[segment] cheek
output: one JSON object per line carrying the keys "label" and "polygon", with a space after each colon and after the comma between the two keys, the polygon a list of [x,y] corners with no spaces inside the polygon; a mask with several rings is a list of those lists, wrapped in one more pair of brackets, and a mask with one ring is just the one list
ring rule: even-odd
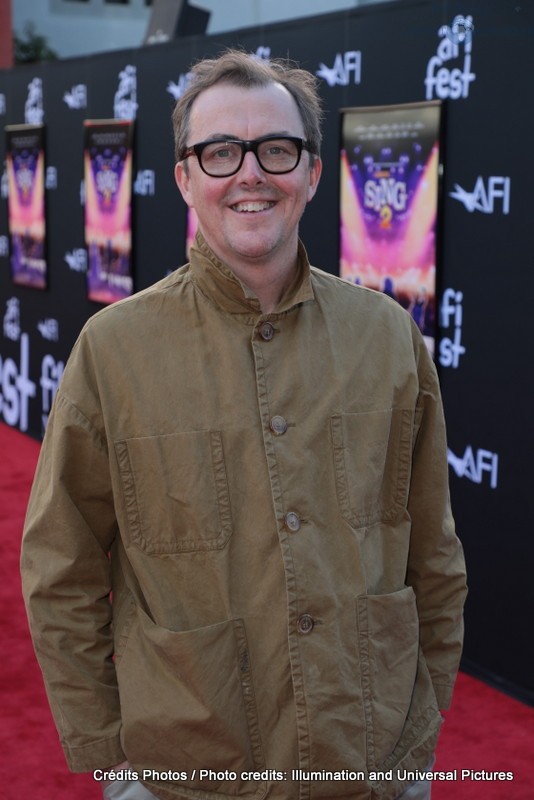
{"label": "cheek", "polygon": [[198,187],[192,189],[189,195],[189,205],[196,210],[197,214],[201,214],[207,203],[206,193],[201,191],[200,191]]}
{"label": "cheek", "polygon": [[307,169],[305,173],[297,184],[293,184],[292,191],[289,189],[289,193],[293,195],[295,205],[301,209],[305,207],[312,198],[315,192],[314,186],[313,186]]}
{"label": "cheek", "polygon": [[207,213],[216,213],[221,206],[224,205],[225,191],[225,186],[206,182],[196,186],[196,190],[193,194],[194,201],[197,208],[201,208],[205,209]]}

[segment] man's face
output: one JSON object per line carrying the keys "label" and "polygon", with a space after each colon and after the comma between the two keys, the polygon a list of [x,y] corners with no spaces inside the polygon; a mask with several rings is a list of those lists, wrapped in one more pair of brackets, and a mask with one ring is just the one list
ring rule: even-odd
{"label": "man's face", "polygon": [[[321,171],[321,164],[318,157],[310,168],[310,154],[303,150],[301,159],[296,169],[290,173],[275,175],[263,172],[253,152],[246,153],[242,166],[236,174],[224,178],[207,176],[201,169],[196,156],[188,159],[188,175],[185,171],[183,162],[177,163],[175,171],[176,181],[185,200],[197,213],[200,229],[213,252],[230,267],[276,264],[294,265],[297,249],[298,224],[306,205],[315,194]],[[274,83],[264,87],[245,89],[225,84],[218,84],[202,92],[194,101],[191,111],[188,146],[222,136],[234,139],[250,140],[269,135],[288,135],[306,138],[297,105],[291,95],[281,84]]]}

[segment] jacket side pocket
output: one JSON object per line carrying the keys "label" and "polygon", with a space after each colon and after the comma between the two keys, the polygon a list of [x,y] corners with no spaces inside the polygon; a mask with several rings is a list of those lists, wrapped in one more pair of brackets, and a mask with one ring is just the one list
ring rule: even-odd
{"label": "jacket side pocket", "polygon": [[[190,779],[182,783],[189,790],[217,792],[231,796],[248,797],[258,792],[261,783],[239,780],[243,771],[263,769],[264,764],[247,638],[243,621],[235,619],[192,630],[174,631],[159,626],[145,613],[137,607],[137,615],[117,670],[123,724],[122,739],[125,753],[132,764],[160,770],[186,771]],[[222,773],[231,769],[237,773],[236,781],[223,777],[198,779],[199,768]],[[198,777],[192,778],[194,768]]]}
{"label": "jacket side pocket", "polygon": [[372,770],[379,768],[387,757],[392,753],[403,731],[409,712],[417,673],[419,649],[419,625],[414,591],[410,586],[399,591],[384,595],[362,595],[357,598],[357,618],[362,690],[366,727],[367,751],[367,766]]}

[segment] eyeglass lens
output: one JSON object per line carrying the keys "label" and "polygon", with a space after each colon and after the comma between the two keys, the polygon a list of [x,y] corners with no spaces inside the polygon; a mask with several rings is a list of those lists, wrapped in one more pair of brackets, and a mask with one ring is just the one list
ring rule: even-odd
{"label": "eyeglass lens", "polygon": [[[260,166],[267,171],[274,173],[281,173],[295,169],[299,159],[299,150],[297,145],[290,140],[274,138],[258,143],[256,153]],[[203,148],[201,155],[201,163],[204,170],[212,176],[221,176],[228,175],[237,170],[243,157],[243,146],[238,142],[214,142]]]}

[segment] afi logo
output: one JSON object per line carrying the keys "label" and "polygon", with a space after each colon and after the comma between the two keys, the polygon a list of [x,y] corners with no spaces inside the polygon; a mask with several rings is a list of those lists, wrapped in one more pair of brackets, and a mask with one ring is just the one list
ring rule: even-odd
{"label": "afi logo", "polygon": [[455,44],[464,42],[469,43],[471,42],[474,28],[472,17],[464,17],[461,15],[457,15],[454,19],[451,26],[444,26],[439,30],[439,35],[444,35]]}
{"label": "afi logo", "polygon": [[50,318],[39,322],[37,325],[37,327],[43,338],[52,341],[58,341],[59,337],[59,322],[55,319]]}
{"label": "afi logo", "polygon": [[7,424],[11,426],[19,426],[21,431],[27,431],[29,420],[29,401],[36,396],[36,384],[30,378],[30,342],[28,333],[21,333],[20,338],[20,354],[19,365],[11,358],[0,359],[0,413]]}
{"label": "afi logo", "polygon": [[53,166],[49,166],[46,170],[45,179],[45,188],[51,190],[57,189],[58,185],[58,181],[57,168]]}
{"label": "afi logo", "polygon": [[87,254],[85,248],[78,248],[65,254],[64,259],[67,263],[70,269],[76,272],[86,272],[87,268]]}
{"label": "afi logo", "polygon": [[28,94],[25,106],[25,124],[38,125],[42,124],[44,115],[43,105],[42,82],[40,78],[34,78],[28,85]]}
{"label": "afi logo", "polygon": [[[469,85],[477,77],[471,70],[472,30],[473,30],[472,17],[468,16],[462,19],[463,28],[469,31],[469,35],[461,35],[444,26],[437,32],[441,40],[437,48],[436,55],[432,56],[428,62],[425,80],[426,94],[426,99],[431,100],[435,96],[441,99],[452,99],[467,98],[469,93]],[[443,64],[460,57],[460,44],[464,49],[464,58],[462,68],[455,66],[450,69]]]}
{"label": "afi logo", "polygon": [[189,85],[193,76],[193,73],[189,72],[184,74],[180,74],[178,83],[169,80],[166,91],[171,94],[175,101],[178,101],[182,96]]}
{"label": "afi logo", "polygon": [[42,431],[44,435],[46,429],[48,420],[48,416],[64,370],[64,362],[60,361],[56,362],[53,356],[49,354],[44,356],[41,366],[41,375],[40,380],[42,403],[42,413],[41,417],[42,423]]}
{"label": "afi logo", "polygon": [[3,321],[3,329],[5,337],[13,341],[18,341],[21,335],[20,314],[20,302],[18,298],[12,297],[6,301],[6,312]]}
{"label": "afi logo", "polygon": [[146,196],[151,196],[155,195],[155,170],[139,170],[134,183],[134,192],[139,195]]}
{"label": "afi logo", "polygon": [[475,483],[482,484],[484,473],[489,473],[490,488],[496,489],[498,481],[498,455],[485,449],[480,449],[475,452],[471,446],[468,445],[462,457],[457,456],[448,448],[448,462],[459,478],[465,477]]}
{"label": "afi logo", "polygon": [[349,85],[351,73],[353,76],[353,83],[358,85],[361,81],[361,73],[362,55],[360,51],[348,51],[342,54],[337,54],[332,68],[327,67],[324,63],[320,63],[319,68],[316,72],[317,76],[324,79],[330,87],[338,85],[345,86]]}
{"label": "afi logo", "polygon": [[459,184],[455,184],[455,191],[450,193],[451,197],[462,202],[467,211],[472,212],[476,210],[488,214],[493,214],[495,209],[495,201],[498,200],[502,202],[502,214],[508,214],[510,206],[510,191],[511,181],[509,177],[503,177],[493,176],[488,179],[487,189],[484,184],[483,178],[478,176],[473,192],[468,192],[462,188]]}
{"label": "afi logo", "polygon": [[254,55],[258,60],[270,61],[271,48],[267,46],[258,46]]}
{"label": "afi logo", "polygon": [[83,84],[79,84],[74,86],[73,86],[70,92],[65,92],[63,99],[64,101],[70,109],[82,109],[87,107],[87,87]]}
{"label": "afi logo", "polygon": [[458,368],[461,356],[465,354],[466,350],[461,342],[462,336],[463,308],[462,309],[463,293],[455,290],[451,288],[447,288],[444,292],[440,308],[440,327],[443,329],[448,329],[452,323],[453,329],[449,337],[444,337],[440,340],[439,349],[439,363],[444,367]]}
{"label": "afi logo", "polygon": [[138,106],[136,98],[137,87],[136,72],[136,66],[128,65],[119,74],[119,85],[114,97],[114,118],[129,120],[135,119]]}

